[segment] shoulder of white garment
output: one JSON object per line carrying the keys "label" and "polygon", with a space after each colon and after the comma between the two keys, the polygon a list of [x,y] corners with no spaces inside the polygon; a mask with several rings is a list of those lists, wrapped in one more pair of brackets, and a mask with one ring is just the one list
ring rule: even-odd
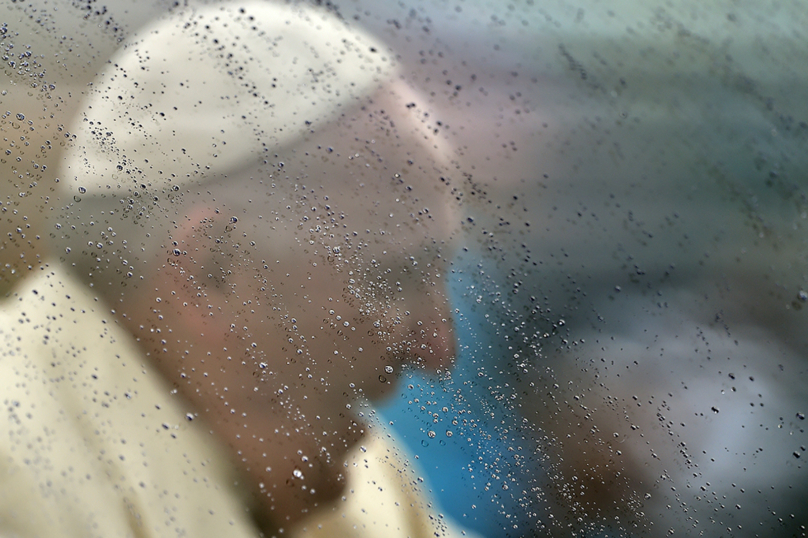
{"label": "shoulder of white garment", "polygon": [[367,439],[348,454],[346,465],[348,470],[346,487],[340,500],[319,509],[286,533],[293,538],[323,538],[337,536],[350,536],[354,538],[398,537],[417,538],[481,538],[475,533],[464,529],[455,521],[442,513],[439,507],[432,498],[416,461],[395,443],[390,432],[380,423],[374,422]]}
{"label": "shoulder of white garment", "polygon": [[311,7],[252,1],[180,8],[137,31],[111,58],[104,72],[100,74],[86,94],[74,131],[76,148],[63,164],[64,188],[89,196],[134,188],[177,189],[257,163],[311,130],[319,129],[393,78],[395,66],[385,46],[367,32],[350,26],[329,11]]}
{"label": "shoulder of white garment", "polygon": [[0,304],[0,391],[7,413],[6,428],[0,436],[0,536],[159,536],[168,535],[249,537],[258,535],[238,488],[239,475],[221,447],[141,353],[132,337],[116,323],[109,309],[86,287],[59,268],[43,266],[45,270],[28,278]]}

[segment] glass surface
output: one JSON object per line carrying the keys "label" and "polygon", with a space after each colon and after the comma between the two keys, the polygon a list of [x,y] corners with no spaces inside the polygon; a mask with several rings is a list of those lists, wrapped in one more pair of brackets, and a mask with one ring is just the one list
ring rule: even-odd
{"label": "glass surface", "polygon": [[[248,530],[306,536],[335,522],[318,513],[334,505],[348,536],[396,536],[411,515],[441,524],[426,533],[489,536],[802,536],[806,533],[808,372],[808,69],[808,10],[802,2],[585,2],[379,1],[240,3],[141,1],[84,2],[12,1],[0,7],[2,61],[0,185],[0,286],[4,295],[1,363],[8,432],[0,453],[5,512],[0,509],[0,535],[29,535],[43,506],[84,505],[78,493],[103,474],[116,486],[97,502],[121,507],[129,526],[160,535],[148,509],[174,523],[195,510],[240,514]],[[163,469],[149,442],[163,431],[211,453],[187,452],[175,471],[195,484],[226,484],[219,507],[192,500],[184,486],[153,484],[158,505],[141,511],[132,467]],[[32,294],[50,297],[37,282],[58,269],[50,284],[70,282],[99,314],[101,348],[94,329],[74,329],[77,310],[36,311]],[[370,496],[347,494],[373,439],[384,442],[385,466],[371,469]],[[104,415],[142,389],[144,376],[158,378],[154,398],[139,415]],[[65,386],[83,398],[37,423]],[[351,502],[378,513],[371,526],[341,510]],[[104,364],[143,364],[109,385]],[[101,417],[86,433],[60,426],[79,416]],[[122,440],[115,427],[143,419],[141,429]],[[119,359],[115,340],[131,339],[130,359]],[[88,472],[69,458],[87,448]],[[201,463],[222,461],[222,476],[204,469]],[[44,348],[55,357],[32,367]]]}

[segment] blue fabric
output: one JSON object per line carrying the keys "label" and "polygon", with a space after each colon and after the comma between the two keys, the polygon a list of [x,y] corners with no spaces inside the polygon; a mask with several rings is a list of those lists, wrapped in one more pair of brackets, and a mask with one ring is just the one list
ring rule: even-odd
{"label": "blue fabric", "polygon": [[405,445],[427,475],[427,482],[444,511],[466,527],[488,537],[532,535],[540,519],[544,519],[544,506],[536,486],[545,479],[538,463],[534,443],[525,443],[519,417],[508,406],[507,388],[491,373],[504,350],[493,323],[486,317],[482,272],[477,267],[456,268],[448,288],[454,311],[458,354],[455,367],[446,379],[436,380],[411,369],[402,376],[399,394],[378,409],[385,420],[393,424],[397,440]]}

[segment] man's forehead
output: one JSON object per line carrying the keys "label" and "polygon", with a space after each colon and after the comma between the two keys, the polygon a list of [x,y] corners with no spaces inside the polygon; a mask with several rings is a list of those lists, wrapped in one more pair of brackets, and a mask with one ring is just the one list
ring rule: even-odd
{"label": "man's forehead", "polygon": [[[405,106],[420,97],[408,88],[392,88],[373,96],[368,105],[351,111],[338,120],[311,130],[294,145],[266,155],[263,160],[218,180],[221,186],[211,192],[237,203],[236,212],[252,223],[267,217],[265,221],[300,232],[306,231],[313,223],[333,233],[365,234],[369,230],[386,230],[390,242],[408,239],[417,243],[445,240],[452,232],[456,209],[446,181],[451,154],[443,141],[431,135],[419,112]],[[381,129],[376,119],[383,115],[388,128]]]}
{"label": "man's forehead", "polygon": [[[394,178],[336,178],[333,171],[324,177],[313,172],[309,177],[273,177],[275,173],[260,168],[252,173],[216,185],[202,192],[187,195],[188,199],[177,208],[200,235],[218,240],[217,249],[239,248],[244,255],[246,245],[258,245],[257,254],[278,256],[331,253],[337,258],[360,255],[380,262],[403,256],[424,256],[425,247],[431,250],[444,248],[452,233],[453,204],[448,196],[435,196],[433,191],[417,184],[406,184]],[[339,169],[327,161],[323,168]],[[316,156],[309,155],[309,159],[317,163]]]}

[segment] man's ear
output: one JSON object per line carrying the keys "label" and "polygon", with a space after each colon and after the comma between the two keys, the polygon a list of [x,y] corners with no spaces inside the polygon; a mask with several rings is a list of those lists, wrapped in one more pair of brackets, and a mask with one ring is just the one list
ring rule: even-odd
{"label": "man's ear", "polygon": [[227,226],[223,217],[214,210],[204,205],[196,205],[177,225],[167,244],[168,263],[164,269],[163,284],[169,286],[171,296],[179,315],[177,319],[195,334],[220,330],[213,325],[229,324],[229,305],[227,299],[230,294],[230,278],[234,264],[230,241],[226,238]]}

